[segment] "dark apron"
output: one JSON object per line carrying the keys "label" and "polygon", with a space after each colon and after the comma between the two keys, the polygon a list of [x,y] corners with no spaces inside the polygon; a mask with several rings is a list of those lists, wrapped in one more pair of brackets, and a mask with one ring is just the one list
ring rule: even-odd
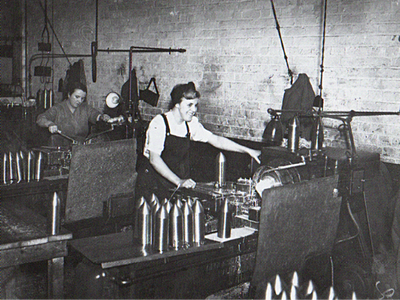
{"label": "dark apron", "polygon": [[[190,164],[189,160],[190,144],[190,130],[186,121],[187,133],[186,137],[180,137],[171,135],[169,125],[166,116],[162,114],[166,127],[166,133],[163,152],[161,153],[161,157],[169,168],[179,177],[182,179],[189,178],[190,174]],[[176,186],[157,172],[151,165],[148,159],[141,153],[138,157],[138,163],[137,170],[138,174],[136,183],[135,194],[135,198],[138,199],[143,196],[149,201],[153,193],[157,196],[160,201],[170,197],[172,189],[176,188]]]}

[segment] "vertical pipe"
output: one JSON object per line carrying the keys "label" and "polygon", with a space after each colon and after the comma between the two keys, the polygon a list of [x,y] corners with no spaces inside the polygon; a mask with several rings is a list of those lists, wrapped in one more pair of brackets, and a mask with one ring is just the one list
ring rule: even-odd
{"label": "vertical pipe", "polygon": [[23,42],[22,49],[22,66],[24,70],[22,74],[22,82],[24,82],[23,90],[25,91],[25,99],[26,101],[30,95],[31,97],[31,85],[29,84],[28,77],[28,45],[27,38],[28,34],[27,25],[27,4],[28,0],[25,0],[24,3],[23,16],[22,37]]}
{"label": "vertical pipe", "polygon": [[99,7],[98,2],[98,0],[96,0],[95,7],[96,5],[96,12],[95,19],[96,17],[95,24],[95,39],[97,45],[98,39],[98,5]]}

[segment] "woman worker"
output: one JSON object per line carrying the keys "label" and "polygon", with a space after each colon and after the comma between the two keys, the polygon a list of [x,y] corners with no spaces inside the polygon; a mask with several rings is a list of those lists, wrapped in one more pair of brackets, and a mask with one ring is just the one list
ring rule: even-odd
{"label": "woman worker", "polygon": [[[53,106],[37,117],[37,124],[41,127],[46,127],[52,135],[50,141],[50,146],[70,146],[73,141],[62,136],[62,134],[82,143],[85,139],[89,133],[89,123],[95,124],[99,120],[107,121],[111,118],[107,114],[103,114],[92,107],[85,102],[87,91],[86,86],[79,82],[72,82],[69,87],[67,99]],[[61,135],[56,133],[61,133]]]}
{"label": "woman worker", "polygon": [[138,200],[142,195],[149,200],[153,192],[160,200],[170,197],[172,188],[195,188],[196,182],[190,178],[189,152],[190,140],[205,142],[209,143],[215,147],[224,150],[246,153],[253,157],[260,164],[259,157],[261,151],[248,148],[232,141],[224,137],[216,135],[204,128],[195,115],[197,111],[198,100],[200,93],[196,90],[193,82],[176,85],[171,92],[171,97],[170,110],[164,114],[156,115],[150,123],[146,134],[143,155],[139,160],[135,194]]}

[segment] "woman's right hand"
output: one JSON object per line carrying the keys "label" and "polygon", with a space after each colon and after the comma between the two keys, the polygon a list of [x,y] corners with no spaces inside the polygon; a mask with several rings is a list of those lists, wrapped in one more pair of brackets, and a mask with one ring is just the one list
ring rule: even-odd
{"label": "woman's right hand", "polygon": [[58,128],[57,125],[50,125],[48,128],[49,132],[53,134],[58,132]]}
{"label": "woman's right hand", "polygon": [[196,184],[196,182],[194,180],[190,179],[181,179],[179,182],[179,186],[182,187],[186,188],[191,189],[195,188]]}

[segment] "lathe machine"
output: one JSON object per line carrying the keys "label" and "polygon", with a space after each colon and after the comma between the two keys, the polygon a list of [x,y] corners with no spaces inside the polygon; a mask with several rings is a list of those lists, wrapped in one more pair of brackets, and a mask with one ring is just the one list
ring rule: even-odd
{"label": "lathe machine", "polygon": [[[297,187],[304,186],[313,195],[318,195],[326,190],[325,179],[333,185],[335,192],[330,203],[334,203],[332,210],[321,204],[321,210],[318,210],[318,198],[312,201],[318,214],[316,218],[325,225],[320,226],[321,232],[328,232],[323,226],[329,226],[329,241],[335,241],[334,248],[348,247],[356,251],[361,260],[351,263],[345,258],[346,264],[344,268],[342,257],[335,265],[336,285],[351,283],[351,289],[359,289],[358,295],[369,295],[372,278],[360,276],[359,271],[369,275],[373,253],[384,238],[385,225],[381,214],[385,214],[382,203],[388,196],[389,189],[385,169],[381,163],[378,154],[358,151],[356,160],[350,160],[345,149],[329,148],[313,153],[305,149],[293,152],[283,147],[262,147],[262,165],[258,167],[251,178],[240,178],[229,180],[222,186],[215,185],[216,181],[199,182],[194,190],[182,190],[173,197],[184,201],[195,197],[204,205],[206,242],[200,247],[167,251],[162,253],[148,252],[143,253],[132,238],[132,213],[129,208],[134,178],[129,175],[129,170],[135,166],[112,162],[114,155],[122,156],[131,155],[133,149],[128,140],[111,142],[106,148],[102,144],[76,147],[76,165],[72,161],[68,195],[65,220],[66,226],[74,232],[74,239],[71,243],[72,254],[81,259],[75,270],[76,277],[75,296],[82,298],[138,297],[143,298],[182,298],[205,297],[220,290],[254,279],[257,253],[262,252],[262,247],[258,244],[260,220],[264,201],[278,204],[282,199],[270,199],[264,191],[290,189],[295,194]],[[223,199],[228,199],[232,216],[232,238],[219,239],[215,236],[218,229],[218,214]],[[107,164],[89,169],[90,162],[98,161],[101,156]],[[115,178],[116,172],[101,174],[105,170],[118,169],[124,181]],[[321,277],[320,286],[330,285],[329,276]],[[86,174],[75,178],[74,172],[84,170]],[[287,233],[283,231],[278,233],[284,240]],[[115,152],[116,143],[123,150]],[[323,220],[331,218],[332,222],[325,224]],[[114,228],[114,231],[105,231],[105,227]],[[89,158],[88,153],[98,153]],[[101,189],[90,188],[94,184]],[[112,177],[119,182],[107,180]],[[289,204],[286,212],[291,212]]]}

